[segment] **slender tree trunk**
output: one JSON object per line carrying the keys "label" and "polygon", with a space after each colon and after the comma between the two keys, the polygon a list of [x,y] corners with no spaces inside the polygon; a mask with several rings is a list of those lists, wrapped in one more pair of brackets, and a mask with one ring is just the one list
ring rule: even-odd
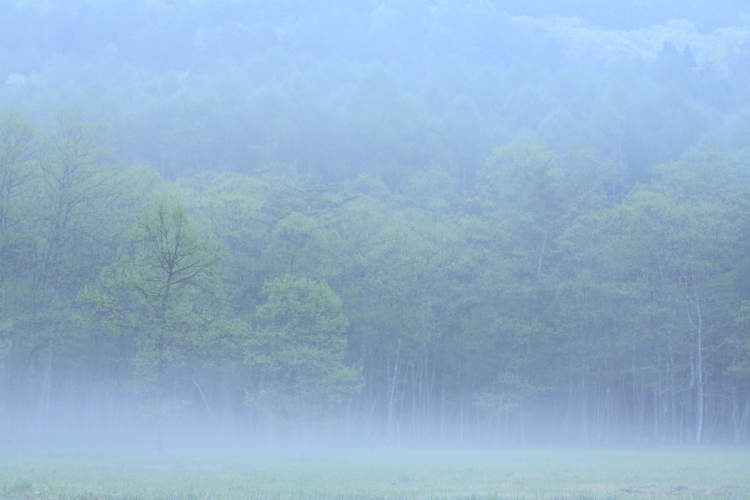
{"label": "slender tree trunk", "polygon": [[44,435],[49,413],[51,386],[52,343],[52,339],[49,339],[47,343],[47,350],[46,361],[39,407],[37,419],[37,441],[42,442]]}
{"label": "slender tree trunk", "polygon": [[157,380],[156,395],[157,399],[156,404],[156,419],[155,434],[157,449],[157,454],[160,461],[164,459],[163,433],[164,393],[164,339],[160,337],[157,346]]}
{"label": "slender tree trunk", "polygon": [[[703,329],[701,305],[695,283],[695,278],[692,277],[693,298],[689,297],[686,289],[686,297],[687,313],[689,321],[695,333],[696,344],[695,349],[695,356],[696,400],[696,420],[695,443],[701,445],[702,439],[704,416],[704,389],[703,366]],[[690,309],[693,305],[695,309],[695,319]]]}
{"label": "slender tree trunk", "polygon": [[446,416],[446,369],[444,365],[443,370],[442,380],[441,395],[441,404],[440,427],[440,438],[441,444],[445,444]]}
{"label": "slender tree trunk", "polygon": [[704,414],[704,397],[703,374],[703,366],[702,345],[703,341],[702,336],[702,329],[698,328],[697,334],[696,355],[696,369],[697,387],[696,410],[697,414],[696,433],[695,444],[701,444],[703,428]]}
{"label": "slender tree trunk", "polygon": [[394,413],[395,409],[395,400],[400,361],[400,355],[401,339],[399,338],[398,340],[396,356],[395,358],[388,405],[388,413],[386,433],[386,443],[390,445],[393,441]]}
{"label": "slender tree trunk", "polygon": [[677,437],[677,398],[676,379],[674,369],[674,356],[671,337],[672,333],[670,329],[669,333],[669,346],[668,373],[669,395],[670,403],[671,425],[672,443],[676,444],[678,440]]}
{"label": "slender tree trunk", "polygon": [[750,420],[750,397],[747,397],[745,401],[744,408],[740,421],[739,442],[741,442],[747,438],[748,423]]}
{"label": "slender tree trunk", "polygon": [[584,365],[584,371],[582,375],[581,382],[581,419],[584,442],[587,446],[589,443],[588,415],[588,403],[587,398],[588,396],[586,380],[586,369]]}

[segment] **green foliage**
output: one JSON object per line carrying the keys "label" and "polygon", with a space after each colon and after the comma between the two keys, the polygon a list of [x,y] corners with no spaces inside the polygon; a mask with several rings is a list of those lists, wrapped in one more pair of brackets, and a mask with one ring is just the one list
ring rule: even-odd
{"label": "green foliage", "polygon": [[130,235],[131,252],[122,252],[113,264],[103,269],[100,278],[102,287],[88,286],[79,297],[79,301],[90,305],[94,318],[101,324],[131,337],[135,343],[133,389],[142,396],[145,409],[157,417],[157,443],[161,451],[162,417],[173,413],[179,406],[177,396],[166,389],[170,381],[179,380],[185,366],[200,362],[200,351],[217,342],[223,334],[225,305],[219,268],[224,251],[212,236],[200,234],[190,221],[185,207],[174,198],[162,197],[141,213]]}
{"label": "green foliage", "polygon": [[38,146],[36,140],[36,131],[30,120],[18,111],[12,108],[4,111],[0,117],[0,256],[4,264],[0,273],[0,284],[18,271],[24,258],[23,251],[30,243],[30,235],[22,229],[28,225],[31,208],[30,203],[33,193],[33,186],[38,179],[40,172],[33,160]]}
{"label": "green foliage", "polygon": [[[56,411],[121,404],[92,433],[110,438],[138,408],[154,426],[158,441],[173,439],[172,429],[198,429],[208,437],[225,432],[281,444],[294,440],[366,441],[381,444],[571,442],[576,443],[746,441],[750,431],[750,378],[747,342],[749,210],[744,164],[716,147],[655,166],[649,181],[628,189],[623,164],[582,147],[558,152],[528,138],[495,149],[474,183],[435,162],[424,162],[399,190],[368,174],[343,184],[327,184],[287,164],[269,164],[252,174],[210,173],[168,182],[150,167],[123,169],[104,146],[103,126],[87,123],[80,111],[60,111],[51,131],[39,131],[17,110],[0,115],[0,370],[5,425],[24,439],[44,440],[59,433],[87,432],[68,419],[52,419]],[[367,77],[385,88],[360,88],[363,110],[385,98],[408,99],[382,68]]]}
{"label": "green foliage", "polygon": [[287,424],[302,421],[314,421],[322,417],[329,417],[344,397],[358,392],[361,387],[361,367],[345,365],[346,339],[343,334],[350,323],[341,312],[342,304],[338,296],[323,282],[287,275],[268,282],[264,287],[264,293],[268,295],[267,301],[259,307],[257,313],[262,325],[251,333],[247,342],[246,362],[267,377],[255,393],[248,393],[247,402],[262,411],[275,424]]}
{"label": "green foliage", "polygon": [[324,234],[314,221],[299,212],[293,212],[274,226],[271,237],[271,242],[266,249],[272,262],[271,266],[276,276],[291,275],[314,276],[326,276],[325,263],[321,260],[324,256],[326,244]]}

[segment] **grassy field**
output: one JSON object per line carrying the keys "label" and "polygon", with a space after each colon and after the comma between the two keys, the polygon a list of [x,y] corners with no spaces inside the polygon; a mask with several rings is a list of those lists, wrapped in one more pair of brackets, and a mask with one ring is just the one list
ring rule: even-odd
{"label": "grassy field", "polygon": [[328,499],[405,498],[476,499],[527,498],[531,499],[638,498],[750,498],[750,450],[734,448],[653,450],[571,450],[549,449],[523,450],[336,450],[300,452],[234,451],[224,452],[216,450],[202,452],[174,451],[161,461],[146,452],[87,450],[5,450],[0,453],[0,497],[20,499],[217,499]]}

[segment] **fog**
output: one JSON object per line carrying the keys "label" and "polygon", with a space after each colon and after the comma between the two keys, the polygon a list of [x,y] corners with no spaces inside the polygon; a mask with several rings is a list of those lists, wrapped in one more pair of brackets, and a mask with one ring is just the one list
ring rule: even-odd
{"label": "fog", "polygon": [[0,2],[0,443],[10,444],[140,446],[158,451],[209,446],[249,448],[389,447],[646,446],[747,443],[750,426],[750,87],[750,11],[744,1],[527,1],[452,0],[295,2],[150,0],[17,0]]}

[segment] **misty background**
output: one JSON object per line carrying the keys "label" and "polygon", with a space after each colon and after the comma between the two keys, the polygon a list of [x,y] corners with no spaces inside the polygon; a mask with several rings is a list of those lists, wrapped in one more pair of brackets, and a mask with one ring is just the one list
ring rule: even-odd
{"label": "misty background", "polygon": [[268,445],[307,444],[435,445],[747,443],[750,427],[750,149],[750,9],[742,2],[669,1],[462,1],[43,1],[0,1],[0,440],[7,443],[208,444]]}

